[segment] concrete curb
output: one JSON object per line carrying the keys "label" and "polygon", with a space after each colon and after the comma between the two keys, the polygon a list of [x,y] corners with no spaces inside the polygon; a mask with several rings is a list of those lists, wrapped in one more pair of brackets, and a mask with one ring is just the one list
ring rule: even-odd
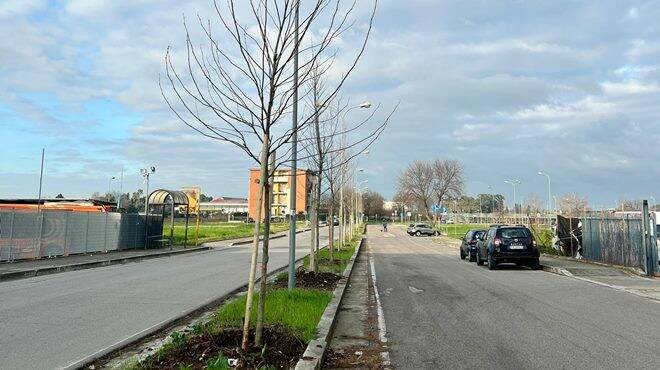
{"label": "concrete curb", "polygon": [[113,259],[113,258],[96,261],[71,264],[59,266],[52,266],[19,271],[15,271],[4,273],[0,273],[0,281],[6,281],[52,274],[63,272],[79,270],[125,263],[164,257],[181,254],[196,252],[213,249],[210,247],[203,246],[172,251],[166,251],[162,253],[142,255],[131,256]]}
{"label": "concrete curb", "polygon": [[546,254],[542,254],[544,257],[567,261],[571,262],[575,262],[587,265],[593,265],[603,267],[607,267],[616,269],[621,270],[627,273],[643,277],[653,277],[648,275],[644,271],[637,268],[630,267],[618,265],[609,264],[601,262],[584,259],[577,259],[570,257],[554,255]]}
{"label": "concrete curb", "polygon": [[349,262],[344,272],[333,293],[333,298],[327,306],[317,326],[317,338],[309,343],[302,357],[297,363],[295,367],[296,370],[300,370],[321,369],[324,360],[326,349],[332,337],[335,326],[338,311],[344,296],[345,291],[357,257],[365,242],[364,235]]}
{"label": "concrete curb", "polygon": [[573,275],[571,272],[565,269],[553,266],[542,265],[542,270],[548,272],[568,277],[590,283],[601,286],[636,295],[645,298],[660,302],[660,298],[647,294],[631,289],[621,286],[609,284],[597,281],[583,277]]}

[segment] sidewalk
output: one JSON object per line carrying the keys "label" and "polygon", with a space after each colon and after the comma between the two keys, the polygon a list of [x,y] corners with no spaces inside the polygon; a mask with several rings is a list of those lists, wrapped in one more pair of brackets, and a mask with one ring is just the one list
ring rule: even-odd
{"label": "sidewalk", "polygon": [[168,248],[152,249],[142,249],[119,251],[114,251],[103,253],[85,254],[48,258],[0,263],[0,281],[13,279],[17,279],[60,272],[90,268],[137,261],[179,254],[195,252],[212,249],[208,246],[202,246],[198,247],[173,247],[172,251]]}
{"label": "sidewalk", "polygon": [[545,271],[572,277],[581,280],[627,292],[648,298],[660,301],[660,279],[651,277],[644,277],[637,275],[622,268],[589,263],[578,260],[541,255],[540,261]]}

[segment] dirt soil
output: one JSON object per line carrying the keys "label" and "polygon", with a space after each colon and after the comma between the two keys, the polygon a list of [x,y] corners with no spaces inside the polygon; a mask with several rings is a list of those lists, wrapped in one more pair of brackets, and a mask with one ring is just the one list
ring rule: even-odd
{"label": "dirt soil", "polygon": [[[341,277],[332,273],[326,272],[317,273],[309,272],[301,268],[296,271],[296,287],[301,288],[310,288],[333,291]],[[280,281],[274,283],[274,288],[287,288],[287,280]]]}
{"label": "dirt soil", "polygon": [[[178,369],[183,365],[188,365],[195,369],[203,369],[206,363],[220,353],[230,359],[238,359],[237,369],[256,369],[265,366],[271,366],[281,369],[288,369],[295,365],[304,352],[306,347],[305,343],[289,333],[285,329],[276,327],[266,327],[264,331],[265,350],[258,348],[253,348],[247,353],[243,352],[240,347],[243,331],[239,328],[223,328],[215,334],[207,333],[189,338],[185,343],[169,351],[161,359],[153,355],[141,363],[140,369]],[[254,334],[252,330],[250,335],[252,343]]]}

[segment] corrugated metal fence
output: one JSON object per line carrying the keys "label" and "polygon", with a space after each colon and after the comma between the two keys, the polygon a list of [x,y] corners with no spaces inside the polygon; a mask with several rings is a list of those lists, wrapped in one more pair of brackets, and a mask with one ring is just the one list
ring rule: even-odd
{"label": "corrugated metal fence", "polygon": [[582,219],[582,255],[589,260],[635,268],[647,272],[647,253],[644,241],[643,221],[641,217],[610,218],[606,217],[587,217]]}
{"label": "corrugated metal fence", "polygon": [[26,259],[84,253],[141,248],[153,246],[156,240],[162,239],[162,232],[163,224],[160,216],[149,216],[147,244],[145,241],[145,216],[136,214],[105,213],[93,212],[48,211],[37,212],[13,210],[1,210],[0,215],[0,261],[9,261],[19,259]]}

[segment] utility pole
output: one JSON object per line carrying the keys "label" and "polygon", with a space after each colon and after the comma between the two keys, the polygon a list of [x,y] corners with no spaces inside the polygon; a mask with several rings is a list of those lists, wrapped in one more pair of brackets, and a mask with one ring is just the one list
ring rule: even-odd
{"label": "utility pole", "polygon": [[37,210],[39,213],[41,208],[42,192],[43,174],[44,162],[45,152],[45,148],[42,148],[41,162],[40,171],[40,178],[39,182],[38,201]]}
{"label": "utility pole", "polygon": [[297,217],[296,212],[297,184],[297,148],[298,112],[299,64],[299,13],[300,1],[296,0],[294,15],[294,38],[295,36],[294,49],[293,97],[292,118],[292,148],[291,183],[289,199],[290,217],[289,240],[289,254],[288,277],[288,290],[291,291],[295,288],[295,272],[296,228],[296,221]]}
{"label": "utility pole", "polygon": [[121,200],[123,193],[123,166],[122,166],[120,178],[120,187],[119,196],[117,200],[117,210],[119,210],[121,206]]}

